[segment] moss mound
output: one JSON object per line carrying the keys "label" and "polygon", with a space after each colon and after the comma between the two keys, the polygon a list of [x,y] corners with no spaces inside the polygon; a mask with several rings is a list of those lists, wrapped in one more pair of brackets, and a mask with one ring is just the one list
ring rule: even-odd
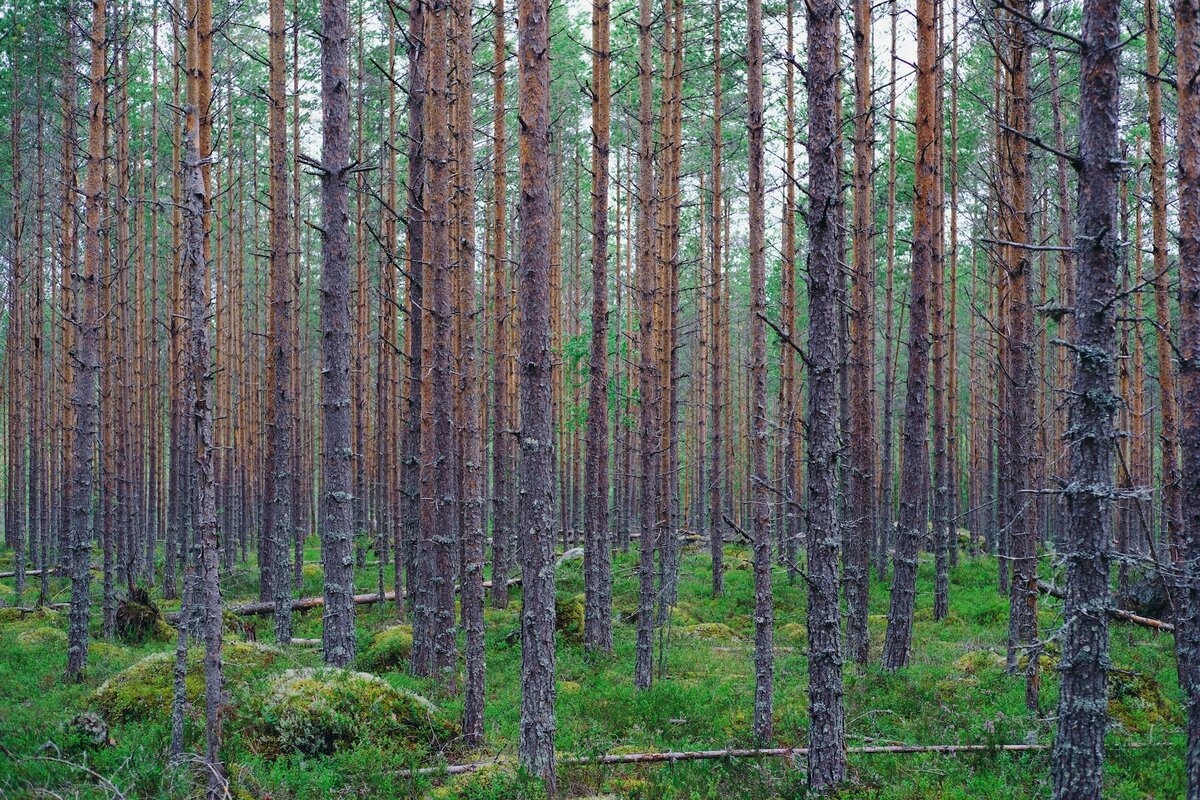
{"label": "moss mound", "polygon": [[57,611],[46,607],[41,607],[28,611],[15,607],[0,607],[0,623],[18,623],[23,622],[29,624],[40,622],[52,625],[57,625],[63,616]]}
{"label": "moss mound", "polygon": [[1113,670],[1109,672],[1108,691],[1108,712],[1111,718],[1131,733],[1145,734],[1155,727],[1177,723],[1180,719],[1179,711],[1167,697],[1158,681],[1150,676],[1124,670]]}
{"label": "moss mound", "polygon": [[367,741],[382,747],[390,745],[399,749],[416,750],[453,738],[457,733],[456,727],[436,717],[436,707],[423,697],[394,687],[379,677],[366,673],[330,668],[289,670],[273,680],[251,731],[262,753],[272,755],[291,753],[319,755]]}
{"label": "moss mound", "polygon": [[451,777],[447,783],[434,789],[426,796],[427,800],[543,800],[545,796],[544,790],[538,782],[518,771],[513,764],[501,760],[496,763],[466,774]]}
{"label": "moss mound", "polygon": [[739,638],[736,632],[728,625],[724,623],[700,623],[682,629],[683,634],[700,639],[718,641],[733,641]]}
{"label": "moss mound", "polygon": [[370,672],[380,672],[404,669],[410,659],[413,645],[413,636],[411,626],[405,625],[396,625],[379,631],[373,636],[369,645],[359,654],[358,661],[360,668]]}
{"label": "moss mound", "polygon": [[37,647],[65,647],[68,639],[67,634],[58,628],[46,627],[39,627],[24,631],[17,636],[17,640],[22,644],[32,648]]}
{"label": "moss mound", "polygon": [[[168,651],[149,655],[109,679],[97,689],[92,698],[92,705],[111,722],[122,722],[170,717],[173,697],[175,653]],[[227,686],[232,688],[244,683],[256,673],[271,666],[279,655],[278,650],[254,643],[230,642],[223,647],[224,678]],[[188,652],[185,691],[187,702],[193,706],[201,705],[204,686],[202,648],[194,648]]]}
{"label": "moss mound", "polygon": [[567,642],[578,643],[583,642],[584,628],[584,598],[582,594],[564,598],[556,598],[555,605],[555,628]]}
{"label": "moss mound", "polygon": [[129,644],[141,644],[148,640],[167,642],[173,640],[177,634],[176,630],[166,622],[157,606],[152,603],[144,590],[138,589],[131,594],[130,598],[121,602],[118,606],[115,621],[117,638]]}
{"label": "moss mound", "polygon": [[983,649],[985,650],[972,650],[959,657],[953,662],[953,666],[958,670],[968,675],[975,675],[980,672],[990,669],[999,671],[1006,669],[1006,659],[995,651]]}
{"label": "moss mound", "polygon": [[806,625],[799,623],[787,623],[778,627],[776,631],[778,638],[798,643],[806,640],[808,633]]}

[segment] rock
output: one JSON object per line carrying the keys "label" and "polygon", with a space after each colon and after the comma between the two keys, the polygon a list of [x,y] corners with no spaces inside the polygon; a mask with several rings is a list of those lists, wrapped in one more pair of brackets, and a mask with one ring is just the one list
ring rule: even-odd
{"label": "rock", "polygon": [[573,561],[582,560],[584,556],[584,551],[582,547],[576,547],[565,551],[557,560],[555,566],[556,570],[561,568],[565,564]]}
{"label": "rock", "polygon": [[288,670],[273,680],[259,713],[252,724],[252,732],[261,751],[270,754],[300,753],[306,755],[321,755],[365,741],[384,747],[390,744],[405,750],[420,749],[447,742],[459,733],[456,726],[437,717],[436,708],[430,701],[414,693],[394,687],[383,679],[371,674],[331,668]]}
{"label": "rock", "polygon": [[1152,573],[1130,585],[1120,601],[1122,607],[1139,615],[1159,619],[1170,618],[1170,604],[1163,586],[1160,576]]}
{"label": "rock", "polygon": [[412,627],[408,625],[395,625],[381,630],[374,634],[370,643],[358,656],[358,665],[365,670],[374,673],[406,669],[410,659],[413,645]]}

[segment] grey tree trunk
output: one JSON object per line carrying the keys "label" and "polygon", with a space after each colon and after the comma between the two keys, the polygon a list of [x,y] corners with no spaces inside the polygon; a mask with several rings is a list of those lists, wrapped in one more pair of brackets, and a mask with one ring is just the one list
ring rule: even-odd
{"label": "grey tree trunk", "polygon": [[1176,0],[1177,75],[1193,77],[1178,83],[1179,208],[1179,244],[1181,320],[1179,341],[1182,354],[1180,361],[1182,482],[1182,529],[1186,587],[1182,617],[1176,639],[1180,681],[1186,695],[1188,744],[1187,748],[1188,800],[1200,800],[1200,90],[1194,77],[1200,72],[1200,4],[1195,0]]}
{"label": "grey tree trunk", "polygon": [[520,0],[518,7],[519,117],[522,121],[519,143],[520,196],[519,217],[521,239],[518,302],[520,306],[519,340],[520,432],[519,504],[521,565],[523,579],[521,697],[519,760],[523,767],[545,782],[548,797],[556,795],[555,748],[555,623],[553,452],[550,333],[550,240],[551,236],[549,7],[547,0]]}
{"label": "grey tree trunk", "polygon": [[323,256],[321,282],[322,371],[321,376],[322,434],[320,516],[324,583],[323,652],[326,663],[343,667],[353,662],[356,648],[353,585],[352,523],[353,503],[350,385],[351,334],[350,303],[351,290],[348,206],[349,174],[349,18],[346,0],[321,0],[321,37],[322,153],[320,169],[321,180]]}
{"label": "grey tree trunk", "polygon": [[104,124],[106,52],[106,0],[93,0],[91,43],[88,167],[84,192],[86,204],[83,272],[71,283],[77,294],[72,304],[74,333],[72,404],[75,426],[72,438],[70,517],[70,563],[72,590],[69,617],[67,674],[70,679],[80,680],[87,662],[90,602],[90,559],[93,529],[94,456],[97,437],[98,400],[97,396],[99,319],[98,312],[98,272],[102,254],[101,229],[101,208],[104,202],[104,169],[105,147]]}
{"label": "grey tree trunk", "polygon": [[[809,234],[809,398],[806,424],[808,445],[807,540],[809,714],[810,718],[809,785],[815,791],[824,791],[846,778],[846,756],[841,643],[839,557],[843,540],[837,500],[837,398],[839,287],[840,256],[837,208],[841,201],[836,146],[841,131],[836,109],[836,0],[813,0],[807,4],[808,55],[807,88],[808,93],[809,207],[807,222]],[[869,517],[873,510],[870,505],[859,507]],[[864,557],[869,543],[862,541]]]}
{"label": "grey tree trunk", "polygon": [[1104,0],[1084,0],[1081,41],[1079,194],[1075,251],[1076,275],[1072,352],[1075,360],[1069,425],[1070,473],[1066,489],[1068,525],[1061,545],[1067,568],[1057,734],[1053,757],[1053,797],[1057,800],[1090,800],[1102,796],[1103,743],[1107,720],[1106,673],[1108,658],[1108,621],[1113,482],[1112,457],[1117,438],[1112,416],[1120,401],[1115,394],[1117,277],[1121,249],[1117,194],[1122,169],[1118,139],[1119,103],[1120,7]]}

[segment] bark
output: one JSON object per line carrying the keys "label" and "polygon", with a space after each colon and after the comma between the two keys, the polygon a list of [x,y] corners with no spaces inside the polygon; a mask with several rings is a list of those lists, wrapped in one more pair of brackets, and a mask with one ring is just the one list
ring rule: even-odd
{"label": "bark", "polygon": [[521,698],[519,761],[526,770],[543,780],[549,797],[557,792],[554,755],[555,710],[554,577],[553,433],[552,429],[550,327],[550,113],[549,8],[547,0],[520,0],[518,6],[519,117],[522,121],[519,145],[520,191],[519,221],[521,242],[519,275],[520,329],[520,427],[521,445],[520,480],[521,559],[523,580]]}
{"label": "bark", "polygon": [[1181,491],[1183,552],[1186,590],[1176,643],[1180,677],[1185,694],[1188,740],[1186,761],[1189,800],[1200,798],[1200,87],[1196,86],[1200,67],[1200,5],[1194,0],[1176,0],[1175,10],[1178,89],[1179,208],[1180,322],[1180,369],[1182,481]]}
{"label": "bark", "polygon": [[[840,132],[835,96],[837,0],[817,0],[808,4],[808,90],[809,206],[807,225],[809,233],[809,398],[806,424],[808,469],[807,492],[808,649],[810,730],[809,785],[816,792],[826,791],[847,778],[840,619],[839,556],[843,541],[837,498],[837,377],[839,366],[838,341],[838,275],[840,264],[837,205],[841,202],[836,145]],[[849,568],[848,581],[855,576]]]}
{"label": "bark", "polygon": [[1107,614],[1097,612],[1109,606],[1112,456],[1116,438],[1112,415],[1118,403],[1114,394],[1116,283],[1120,247],[1117,214],[1117,190],[1121,167],[1118,152],[1120,10],[1115,4],[1086,0],[1083,9],[1080,98],[1080,141],[1078,223],[1075,256],[1077,265],[1072,349],[1075,359],[1070,423],[1071,459],[1067,488],[1068,525],[1063,546],[1067,569],[1057,734],[1053,759],[1053,795],[1056,800],[1101,797],[1104,735],[1107,722],[1106,671],[1108,660]]}
{"label": "bark", "polygon": [[848,445],[850,450],[848,511],[850,516],[848,533],[850,540],[846,545],[847,647],[851,658],[858,664],[866,664],[869,657],[869,634],[867,628],[870,556],[875,537],[875,478],[874,469],[876,450],[872,403],[872,386],[874,379],[874,261],[872,189],[874,134],[871,94],[871,71],[872,61],[870,0],[854,0],[855,93],[854,168],[854,220],[849,377],[851,413]]}
{"label": "bark", "polygon": [[511,567],[514,532],[514,510],[512,478],[515,468],[513,448],[515,422],[510,404],[513,379],[509,342],[515,318],[509,307],[509,269],[506,250],[506,199],[507,192],[505,102],[505,66],[508,55],[505,40],[505,0],[495,0],[493,115],[493,351],[492,466],[493,482],[492,497],[493,587],[490,600],[494,607],[503,608],[508,604],[507,577]]}
{"label": "bark", "polygon": [[712,193],[712,281],[713,285],[711,355],[710,421],[712,434],[709,500],[709,533],[712,564],[712,594],[714,598],[723,594],[724,582],[723,525],[722,518],[724,509],[722,503],[724,431],[725,425],[723,400],[725,392],[722,351],[723,308],[722,287],[722,185],[721,166],[722,130],[721,90],[722,86],[721,61],[721,11],[720,0],[714,0],[713,22],[714,94],[713,100]]}
{"label": "bark", "polygon": [[927,437],[930,341],[930,296],[935,249],[934,205],[936,201],[937,149],[934,145],[936,101],[936,0],[918,0],[916,8],[918,65],[916,83],[916,151],[918,158],[916,166],[910,296],[909,368],[903,429],[900,499],[900,519],[895,548],[893,585],[882,662],[884,669],[894,671],[907,665],[910,656],[916,583],[917,555],[920,543],[925,538],[927,521],[928,447]]}
{"label": "bark", "polygon": [[351,439],[350,353],[351,335],[350,304],[351,285],[348,205],[350,160],[349,83],[349,18],[346,0],[321,0],[321,49],[322,151],[320,170],[322,207],[321,340],[321,421],[322,439],[320,516],[324,582],[323,653],[326,663],[343,667],[353,662],[356,648],[353,595],[353,455]]}
{"label": "bark", "polygon": [[288,212],[290,204],[287,165],[285,19],[283,0],[271,0],[269,4],[269,97],[270,199],[269,260],[271,295],[269,389],[270,415],[268,439],[270,472],[271,476],[267,535],[272,569],[270,594],[275,606],[274,625],[277,642],[287,642],[291,637],[291,578],[290,549],[293,538],[292,479],[292,418],[294,414],[291,367],[292,296],[289,246],[290,238]]}
{"label": "bark", "polygon": [[772,736],[774,614],[771,585],[769,477],[767,467],[767,403],[765,250],[765,184],[763,142],[764,131],[763,102],[762,0],[750,0],[747,14],[748,46],[749,180],[749,246],[751,309],[750,334],[751,428],[751,491],[755,610],[755,689],[753,731],[758,742],[768,742]]}
{"label": "bark", "polygon": [[[461,324],[460,383],[461,413],[458,433],[462,457],[462,482],[460,494],[463,558],[461,585],[462,616],[466,634],[466,678],[463,731],[469,745],[482,745],[484,734],[485,665],[483,608],[484,598],[483,580],[485,536],[483,515],[484,481],[483,445],[480,427],[480,388],[476,343],[475,206],[474,143],[472,82],[472,16],[470,0],[455,0],[454,59],[457,78],[455,108],[457,179],[459,306]],[[450,608],[453,614],[453,598],[451,594]]]}
{"label": "bark", "polygon": [[637,214],[637,264],[639,336],[639,463],[641,475],[639,563],[639,600],[636,638],[634,682],[637,689],[647,689],[651,686],[653,662],[654,557],[658,540],[657,509],[662,506],[655,501],[659,430],[660,391],[659,364],[655,349],[659,332],[655,322],[659,291],[657,270],[653,254],[654,230],[654,189],[652,133],[653,115],[652,6],[650,0],[639,0],[639,72]]}
{"label": "bark", "polygon": [[86,205],[83,271],[72,284],[75,291],[73,328],[76,347],[72,355],[73,374],[72,405],[75,427],[72,438],[70,518],[70,533],[72,593],[69,619],[67,676],[75,680],[82,678],[87,659],[94,478],[94,455],[97,437],[99,355],[98,275],[101,259],[101,213],[104,202],[103,178],[105,151],[104,129],[106,49],[106,0],[92,0],[91,50],[88,159],[84,193]]}
{"label": "bark", "polygon": [[608,327],[607,249],[608,243],[609,146],[611,122],[610,99],[610,0],[598,0],[593,6],[592,33],[592,127],[593,147],[592,170],[592,295],[586,447],[584,511],[585,603],[584,642],[591,647],[607,650],[612,649],[611,605],[612,591],[611,535],[609,530]]}

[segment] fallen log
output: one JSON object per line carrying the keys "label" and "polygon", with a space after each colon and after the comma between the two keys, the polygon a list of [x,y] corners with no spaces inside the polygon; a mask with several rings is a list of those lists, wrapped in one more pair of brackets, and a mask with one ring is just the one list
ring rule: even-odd
{"label": "fallen log", "polygon": [[[226,611],[237,616],[251,616],[272,614],[274,610],[274,602],[260,601],[227,606]],[[360,605],[391,601],[395,601],[395,591],[387,591],[382,596],[377,592],[353,595],[354,604]],[[323,607],[325,600],[323,596],[292,599],[292,611],[303,611]],[[171,612],[164,615],[168,622],[177,623],[180,617],[179,612]],[[509,586],[517,585],[521,583],[521,578],[515,578],[508,581]],[[491,587],[491,581],[485,581],[482,586],[486,589]]]}
{"label": "fallen log", "polygon": [[[1109,608],[1108,612],[1111,617],[1153,629],[1174,634],[1175,626],[1171,623],[1139,615],[1127,610],[1116,608]],[[1045,581],[1038,580],[1038,589],[1045,594],[1060,599],[1066,599],[1064,590]]]}
{"label": "fallen log", "polygon": [[[808,755],[809,747],[769,748],[653,752],[629,754],[608,754],[590,757],[561,757],[556,760],[560,766],[608,765],[661,763],[674,763],[684,761],[781,757],[791,760]],[[853,755],[938,753],[943,754],[1045,751],[1053,748],[1050,744],[985,744],[981,745],[885,745],[849,747],[847,753]],[[427,775],[452,775],[469,773],[496,764],[494,760],[438,767],[429,767],[402,773],[409,777]]]}

